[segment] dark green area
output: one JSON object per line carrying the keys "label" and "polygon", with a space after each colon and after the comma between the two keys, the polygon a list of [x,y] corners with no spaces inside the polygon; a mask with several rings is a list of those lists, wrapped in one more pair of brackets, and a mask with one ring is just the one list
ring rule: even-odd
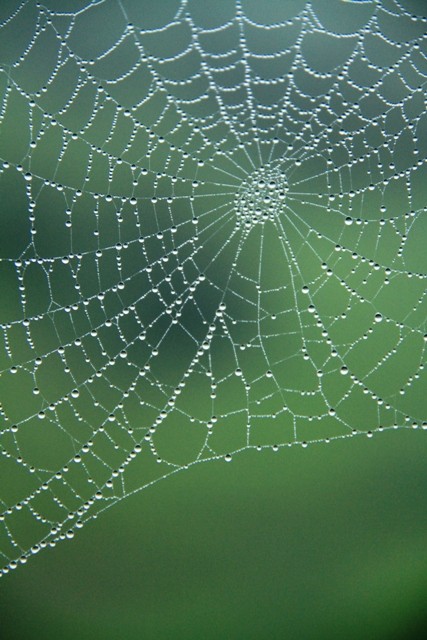
{"label": "dark green area", "polygon": [[5,637],[15,640],[42,638],[120,639],[248,639],[271,638],[396,640],[422,637],[425,595],[427,590],[427,554],[425,543],[427,512],[425,455],[427,451],[425,433],[405,430],[373,437],[278,451],[248,452],[236,456],[231,464],[221,462],[198,465],[121,503],[90,524],[74,540],[42,553],[1,581],[1,616]]}

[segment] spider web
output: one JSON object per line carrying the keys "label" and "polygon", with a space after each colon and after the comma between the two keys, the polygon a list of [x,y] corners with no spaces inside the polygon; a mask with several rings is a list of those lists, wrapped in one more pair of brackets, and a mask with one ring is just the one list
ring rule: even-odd
{"label": "spider web", "polygon": [[3,197],[0,221],[1,335],[0,362],[1,432],[1,553],[5,574],[42,549],[66,539],[111,505],[191,465],[220,458],[230,461],[235,453],[250,448],[302,446],[393,429],[426,428],[427,262],[425,85],[427,72],[424,3],[413,0],[332,1],[223,0],[211,12],[202,1],[73,0],[36,2],[5,2],[0,9],[0,189]]}

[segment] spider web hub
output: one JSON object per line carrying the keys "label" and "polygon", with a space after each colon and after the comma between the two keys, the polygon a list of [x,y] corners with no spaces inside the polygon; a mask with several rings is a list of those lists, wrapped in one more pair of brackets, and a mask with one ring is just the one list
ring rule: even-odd
{"label": "spider web hub", "polygon": [[235,210],[238,222],[246,228],[250,228],[255,224],[262,223],[269,220],[273,221],[276,217],[282,211],[288,190],[288,186],[286,178],[284,174],[280,169],[275,167],[263,166],[254,171],[240,186],[237,192],[235,200]]}

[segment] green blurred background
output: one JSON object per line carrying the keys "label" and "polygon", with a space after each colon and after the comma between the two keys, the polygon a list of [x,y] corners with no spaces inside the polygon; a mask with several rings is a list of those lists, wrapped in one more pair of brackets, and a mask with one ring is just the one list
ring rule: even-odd
{"label": "green blurred background", "polygon": [[246,452],[236,456],[231,464],[220,462],[201,464],[124,501],[84,528],[77,537],[39,555],[1,581],[1,617],[5,638],[163,639],[330,638],[401,640],[425,637],[425,599],[427,591],[427,551],[426,440],[424,432],[402,430],[369,439],[361,436],[351,440],[271,452]]}
{"label": "green blurred background", "polygon": [[[153,143],[143,132],[132,145],[129,109],[149,95],[149,75],[132,46],[97,60],[120,37],[128,18],[137,28],[158,28],[171,21],[180,3],[128,0],[103,2],[73,19],[86,0],[45,1],[46,12],[30,0],[0,32],[1,98],[5,116],[0,127],[0,158],[7,163],[0,177],[0,318],[5,335],[0,352],[3,451],[0,469],[0,498],[9,506],[26,497],[72,457],[112,411],[115,419],[94,440],[94,452],[109,465],[103,469],[89,453],[82,464],[70,464],[67,479],[83,499],[70,495],[61,477],[52,481],[53,493],[74,511],[101,486],[138,441],[144,450],[125,470],[128,492],[171,470],[166,464],[158,465],[142,438],[186,371],[206,332],[201,318],[212,321],[224,290],[227,313],[198,369],[153,438],[161,459],[189,467],[119,502],[85,525],[75,538],[40,552],[0,581],[0,624],[5,639],[87,639],[362,639],[396,640],[424,636],[427,587],[426,432],[419,428],[427,416],[425,355],[426,301],[425,167],[415,165],[426,153],[422,60],[414,54],[414,67],[403,67],[409,87],[403,89],[397,76],[378,88],[379,104],[360,98],[360,112],[368,118],[384,111],[381,134],[350,116],[344,124],[358,165],[347,174],[348,143],[335,128],[318,143],[313,130],[301,141],[302,167],[287,161],[290,205],[280,224],[255,225],[242,244],[232,209],[236,189],[262,159],[253,139],[245,100],[241,105],[243,151],[238,149],[231,125],[218,117],[216,101],[198,102],[206,86],[170,85],[175,101],[190,99],[187,123],[180,112],[166,107],[161,89],[131,115],[154,130]],[[378,3],[316,0],[311,5],[329,32],[347,33],[366,24]],[[259,128],[266,155],[279,164],[290,140],[304,128],[304,100],[289,92],[293,121]],[[407,0],[400,4],[417,19],[380,13],[380,28],[403,49],[425,32],[425,3]],[[331,71],[348,57],[347,40],[308,34],[302,56],[319,71]],[[244,14],[266,25],[296,17],[307,3],[245,0]],[[233,376],[237,363],[250,381],[251,446],[331,438],[332,442],[237,453],[228,464],[222,456],[247,444],[246,396],[241,378]],[[188,33],[182,25],[171,34],[142,36],[143,45],[160,60],[184,50]],[[234,16],[234,3],[224,0],[207,12],[205,0],[192,0],[188,7],[195,24],[215,28]],[[25,510],[10,518],[12,536],[26,550],[48,531]],[[253,51],[294,47],[299,29],[283,30],[275,41],[270,30],[248,28],[247,38]],[[348,96],[347,76],[340,79],[336,91],[297,71],[294,81],[322,104],[322,90],[331,91],[336,118]],[[170,328],[155,286],[169,303],[202,273],[207,277],[184,304],[178,327]],[[221,459],[191,466],[204,440],[211,415],[220,416],[209,442]],[[366,47],[377,71],[394,62],[393,49],[368,40]],[[152,66],[174,80],[193,73],[195,60],[178,58],[176,64]],[[229,51],[238,39],[232,28],[203,43],[207,52]],[[59,51],[57,33],[83,60],[70,59],[51,82]],[[351,79],[363,89],[378,80],[371,68],[353,66]],[[258,87],[258,102],[274,106],[285,85]],[[267,77],[286,76],[290,63],[286,56],[257,71]],[[55,504],[37,496],[32,504],[54,522],[64,517]],[[219,130],[194,135],[194,118],[213,115]],[[249,349],[233,354],[229,346],[254,342],[260,329],[265,359]],[[368,395],[338,371],[343,362],[367,385]],[[21,4],[13,0],[0,3],[0,20],[6,21]],[[206,371],[210,366],[220,383],[214,403]],[[283,396],[264,375],[267,365],[286,391]],[[2,528],[1,549],[10,558],[16,553]],[[229,126],[222,143],[234,162],[216,155],[217,142]],[[256,282],[261,286],[262,311],[241,301],[257,301]],[[226,180],[220,171],[239,164],[240,174]],[[103,493],[106,500],[121,494],[119,481]],[[302,332],[309,345],[310,364],[302,358]],[[23,273],[26,301],[23,309],[17,273]],[[223,85],[241,81],[237,64]],[[242,97],[225,93],[230,113]],[[319,390],[318,369],[322,370],[322,397],[299,394]],[[348,213],[370,223],[343,225]],[[332,171],[323,163],[330,154],[342,170]],[[320,318],[332,339],[332,346],[321,337]],[[380,425],[400,427],[365,437]],[[412,179],[394,179],[394,173],[408,169]],[[352,429],[361,432],[353,438],[333,440]],[[137,372],[148,362],[152,372],[142,379]],[[195,177],[201,197],[190,202]],[[143,326],[148,329],[145,343],[135,342]],[[276,361],[278,352],[289,358],[284,368]],[[32,40],[37,24],[44,26],[35,45]],[[172,290],[165,285],[164,274],[173,274]],[[172,194],[178,196],[169,210],[164,200]],[[34,260],[21,271],[15,260]],[[418,123],[415,131],[404,128],[411,118]],[[382,312],[385,322],[374,322],[374,311]],[[337,407],[338,418],[327,414],[328,407]],[[361,190],[350,200],[350,184]],[[191,217],[199,216],[196,238]],[[30,56],[18,63],[30,42]],[[409,222],[401,213],[416,210]],[[307,312],[312,300],[319,315]],[[276,239],[279,228],[287,250]],[[400,113],[406,90],[405,118]],[[396,143],[382,146],[381,136]],[[104,374],[88,383],[97,369]],[[308,282],[311,298],[301,292]],[[352,288],[365,300],[349,296]],[[22,325],[30,317],[29,335]],[[320,151],[310,159],[311,145]],[[35,477],[29,466],[43,470]],[[276,133],[281,143],[269,144]],[[378,156],[366,151],[379,146]],[[64,360],[57,352],[65,344]]]}

